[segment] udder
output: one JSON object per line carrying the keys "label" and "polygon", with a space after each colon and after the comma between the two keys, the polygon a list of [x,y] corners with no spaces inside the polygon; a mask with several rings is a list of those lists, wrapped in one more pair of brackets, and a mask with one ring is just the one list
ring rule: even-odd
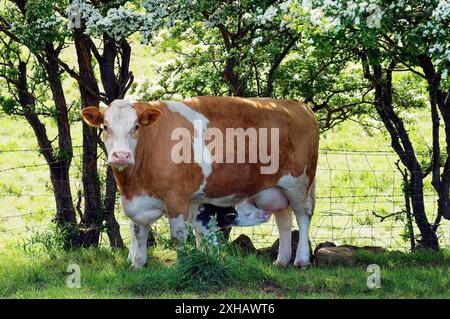
{"label": "udder", "polygon": [[288,208],[289,203],[287,199],[280,189],[276,187],[272,187],[261,192],[254,197],[254,201],[257,207],[261,209],[269,212],[278,211]]}
{"label": "udder", "polygon": [[279,188],[274,187],[263,191],[258,194],[251,199],[247,199],[241,202],[235,207],[237,212],[235,223],[238,226],[252,226],[267,222],[270,218],[272,212],[282,210],[288,207],[289,203],[287,199]]}

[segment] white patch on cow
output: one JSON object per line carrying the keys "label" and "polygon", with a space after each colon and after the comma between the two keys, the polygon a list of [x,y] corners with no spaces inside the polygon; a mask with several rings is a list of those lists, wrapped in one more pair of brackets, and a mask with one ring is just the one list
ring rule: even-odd
{"label": "white patch on cow", "polygon": [[123,211],[132,221],[138,224],[143,225],[150,225],[157,221],[164,213],[166,209],[165,203],[161,200],[153,197],[145,195],[136,196],[129,200],[123,196],[121,196],[121,200]]}
{"label": "white patch on cow", "polygon": [[134,255],[135,257],[137,244],[137,239],[134,232],[134,222],[130,221],[129,225],[130,237],[130,246],[129,250],[128,259],[131,263],[132,262]]}
{"label": "white patch on cow", "polygon": [[306,202],[306,206],[308,215],[312,216],[315,206],[315,192],[316,182],[315,178],[314,178],[310,186],[309,194],[308,194]]}
{"label": "white patch on cow", "polygon": [[169,218],[170,232],[172,238],[179,241],[185,241],[187,238],[188,233],[185,219],[183,215],[179,215],[178,217],[174,218]]}
{"label": "white patch on cow", "polygon": [[199,189],[198,192],[203,192],[206,185],[206,180],[212,171],[212,165],[211,154],[205,144],[205,136],[209,121],[204,115],[194,110],[184,103],[177,101],[163,101],[168,107],[171,112],[175,112],[180,114],[190,122],[191,122],[194,128],[193,146],[194,152],[194,161],[199,164],[200,167],[204,176],[204,180]]}
{"label": "white patch on cow", "polygon": [[301,175],[296,177],[290,174],[290,173],[281,177],[278,182],[277,185],[278,186],[289,192],[295,192],[299,197],[302,196],[306,196],[307,186],[308,188],[309,179],[306,173],[306,166],[305,168],[305,172]]}

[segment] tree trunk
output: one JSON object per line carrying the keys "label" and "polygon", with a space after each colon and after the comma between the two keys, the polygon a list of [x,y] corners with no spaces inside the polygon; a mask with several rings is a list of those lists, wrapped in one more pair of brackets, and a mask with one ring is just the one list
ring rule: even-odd
{"label": "tree trunk", "polygon": [[[57,111],[56,120],[58,131],[58,152],[53,155],[55,162],[50,164],[50,172],[52,184],[55,191],[55,197],[57,209],[61,214],[56,214],[60,224],[68,222],[72,223],[76,221],[75,216],[75,212],[72,199],[69,172],[72,160],[73,154],[72,140],[70,130],[70,125],[67,105],[64,92],[62,85],[59,67],[57,60],[58,55],[52,44],[47,44],[45,48],[46,60],[46,70],[48,78],[48,82],[51,90],[54,103]],[[60,215],[64,216],[63,220],[59,220]]]}
{"label": "tree trunk", "polygon": [[275,60],[271,66],[268,73],[267,78],[265,93],[265,97],[272,97],[273,91],[273,83],[275,79],[275,73],[280,65],[281,63],[290,51],[292,47],[296,44],[297,40],[297,38],[292,38],[288,45],[283,49],[279,55]]}
{"label": "tree trunk", "polygon": [[235,70],[235,69],[238,65],[238,63],[235,57],[228,57],[226,63],[223,73],[224,77],[224,80],[230,84],[231,88],[231,94],[234,96],[241,96],[241,97],[245,95],[245,90],[243,82],[240,80],[239,75]]}
{"label": "tree trunk", "polygon": [[433,231],[425,212],[423,192],[423,174],[419,167],[416,167],[413,171],[409,170],[411,177],[411,204],[414,217],[416,223],[419,229],[421,234],[421,238],[420,243],[427,248],[435,250],[439,250],[439,244],[438,239],[436,235]]}
{"label": "tree trunk", "polygon": [[50,176],[54,195],[56,204],[56,210],[55,221],[60,229],[64,229],[71,225],[76,225],[76,221],[75,212],[72,200],[69,173],[69,168],[65,162],[56,161],[52,155],[53,149],[50,142],[47,137],[45,126],[41,123],[36,114],[31,113],[24,115],[30,125],[33,129],[39,145],[45,158],[50,170]]}
{"label": "tree trunk", "polygon": [[[89,126],[83,122],[82,132],[83,132],[82,178],[84,193],[84,213],[80,223],[81,229],[81,242],[83,246],[97,246],[99,241],[100,228],[102,223],[101,200],[100,184],[97,165],[97,129]],[[98,107],[99,103],[99,90],[94,73],[87,37],[84,33],[84,28],[80,28],[74,30],[74,37],[79,69],[79,87],[81,98],[81,107],[95,106]]]}
{"label": "tree trunk", "polygon": [[107,170],[106,184],[106,188],[104,200],[104,219],[106,222],[106,229],[111,247],[121,248],[125,248],[120,232],[120,227],[116,220],[114,215],[115,203],[117,188],[116,182],[112,170],[109,166]]}
{"label": "tree trunk", "polygon": [[[18,65],[19,79],[17,86],[19,97],[19,101],[22,107],[25,111],[24,116],[34,131],[38,144],[45,159],[49,167],[51,180],[56,206],[56,212],[54,220],[59,229],[69,230],[68,236],[65,239],[65,246],[68,247],[74,245],[76,233],[72,231],[76,223],[75,211],[72,200],[69,173],[71,161],[73,154],[68,116],[67,107],[59,73],[59,67],[51,63],[40,61],[45,67],[55,106],[58,112],[56,120],[58,128],[58,142],[59,148],[58,153],[56,153],[48,137],[45,126],[34,111],[35,105],[35,97],[28,91],[27,74],[27,63],[22,61]],[[53,47],[49,45],[46,49],[48,61],[50,54],[55,54]]]}
{"label": "tree trunk", "polygon": [[[450,97],[450,91],[446,93],[442,91],[440,87],[441,75],[435,71],[432,60],[428,57],[424,56],[419,56],[419,62],[427,80],[430,100],[433,129],[433,139],[432,184],[438,195],[438,211],[436,220],[433,227],[436,231],[442,217],[450,220],[450,200],[449,196],[450,182]],[[442,173],[440,173],[441,169],[440,156],[441,158],[441,151],[439,143],[439,120],[438,108],[444,122],[444,126],[446,146],[446,158]]]}
{"label": "tree trunk", "polygon": [[[392,74],[395,64],[393,64],[387,69],[383,69],[380,64],[373,66],[373,73],[369,75],[369,69],[365,67],[364,71],[365,77],[373,82],[375,90],[375,107],[391,138],[391,145],[398,155],[402,163],[408,170],[411,177],[411,204],[413,216],[421,234],[421,243],[424,247],[436,250],[440,249],[438,239],[429,222],[425,212],[423,189],[423,174],[422,169],[416,157],[415,152],[407,131],[401,118],[395,112],[392,105]],[[363,59],[363,65],[368,61]]]}

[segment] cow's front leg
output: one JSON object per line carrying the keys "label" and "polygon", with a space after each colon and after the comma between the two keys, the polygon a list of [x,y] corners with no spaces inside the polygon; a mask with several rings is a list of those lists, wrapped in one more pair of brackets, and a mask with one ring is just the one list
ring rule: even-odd
{"label": "cow's front leg", "polygon": [[128,261],[132,262],[133,258],[136,254],[137,240],[134,229],[135,229],[135,223],[132,221],[131,220],[129,224],[130,236],[130,247],[128,257]]}
{"label": "cow's front leg", "polygon": [[172,194],[165,199],[167,210],[168,219],[169,219],[170,232],[172,240],[178,245],[181,242],[185,242],[188,236],[188,232],[187,221],[188,221],[190,197],[181,197],[178,193]]}
{"label": "cow's front leg", "polygon": [[145,267],[147,260],[147,242],[150,225],[143,225],[132,223],[130,229],[131,233],[130,234],[131,242],[130,249],[129,258],[131,262],[131,269],[139,269]]}
{"label": "cow's front leg", "polygon": [[177,244],[178,244],[187,240],[188,234],[188,229],[186,221],[187,221],[185,214],[180,213],[180,214],[175,217],[170,217],[169,215],[169,220],[170,232],[172,240]]}

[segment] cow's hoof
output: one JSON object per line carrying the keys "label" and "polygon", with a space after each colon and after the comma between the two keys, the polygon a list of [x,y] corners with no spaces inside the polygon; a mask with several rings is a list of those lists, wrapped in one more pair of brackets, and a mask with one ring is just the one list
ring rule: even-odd
{"label": "cow's hoof", "polygon": [[297,261],[294,261],[294,266],[301,269],[305,269],[309,268],[310,264],[310,263],[309,259],[308,261],[295,260]]}
{"label": "cow's hoof", "polygon": [[278,259],[272,263],[274,264],[272,265],[279,267],[286,267],[289,263],[289,259],[287,260],[282,259]]}
{"label": "cow's hoof", "polygon": [[130,271],[133,271],[143,269],[147,267],[147,263],[146,263],[142,265],[133,263],[129,268]]}

